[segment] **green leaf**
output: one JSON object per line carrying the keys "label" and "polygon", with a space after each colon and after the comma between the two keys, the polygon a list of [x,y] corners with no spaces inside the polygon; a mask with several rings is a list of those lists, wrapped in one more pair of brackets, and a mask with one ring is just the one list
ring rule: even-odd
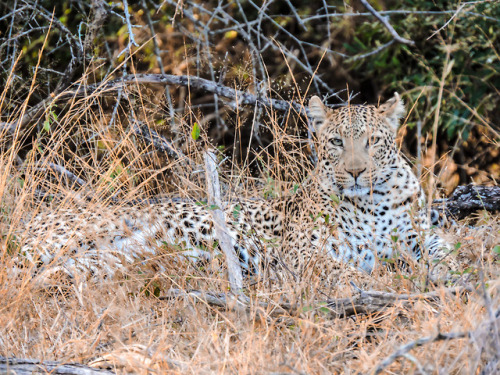
{"label": "green leaf", "polygon": [[234,207],[233,212],[233,216],[235,220],[237,220],[241,211],[241,206],[238,204]]}
{"label": "green leaf", "polygon": [[329,308],[325,307],[321,307],[320,306],[319,311],[325,314],[330,314],[331,310]]}
{"label": "green leaf", "polygon": [[45,120],[47,121],[44,121],[43,126],[43,130],[48,133],[52,132],[51,131],[50,121],[49,120]]}
{"label": "green leaf", "polygon": [[302,308],[302,312],[308,312],[313,310],[313,306],[305,306]]}
{"label": "green leaf", "polygon": [[495,247],[494,245],[493,251],[495,254],[500,255],[500,245],[496,245]]}
{"label": "green leaf", "polygon": [[330,197],[331,200],[337,204],[340,203],[340,198],[335,194],[331,194]]}
{"label": "green leaf", "polygon": [[470,267],[466,268],[463,272],[463,274],[467,274],[472,273],[474,272],[474,268],[473,267]]}
{"label": "green leaf", "polygon": [[156,286],[155,285],[153,293],[155,297],[159,298],[161,293],[161,291],[160,287]]}
{"label": "green leaf", "polygon": [[200,127],[198,123],[196,121],[193,125],[193,127],[191,133],[192,138],[196,141],[200,136]]}

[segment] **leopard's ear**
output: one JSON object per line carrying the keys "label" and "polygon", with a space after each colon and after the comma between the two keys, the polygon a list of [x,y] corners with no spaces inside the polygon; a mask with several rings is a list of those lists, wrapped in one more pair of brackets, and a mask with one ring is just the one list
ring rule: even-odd
{"label": "leopard's ear", "polygon": [[397,92],[395,92],[393,97],[378,107],[378,110],[381,115],[385,116],[394,129],[395,131],[399,126],[399,120],[405,116],[406,112],[403,100],[402,100]]}
{"label": "leopard's ear", "polygon": [[310,119],[309,119],[313,126],[314,130],[318,133],[324,123],[325,123],[328,109],[325,106],[322,101],[318,96],[313,96],[309,102],[309,115]]}

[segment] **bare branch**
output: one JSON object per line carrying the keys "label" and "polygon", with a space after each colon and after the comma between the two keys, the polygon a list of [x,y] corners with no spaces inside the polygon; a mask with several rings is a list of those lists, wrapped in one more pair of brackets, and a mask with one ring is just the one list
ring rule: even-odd
{"label": "bare branch", "polygon": [[122,0],[125,16],[125,21],[127,26],[129,37],[129,42],[127,46],[118,56],[121,56],[124,52],[129,51],[131,46],[133,46],[138,47],[139,45],[135,40],[132,28],[134,27],[131,23],[130,18],[130,14],[128,8],[128,4],[127,0]]}
{"label": "bare branch", "polygon": [[[165,75],[165,71],[161,56],[160,49],[158,43],[157,37],[155,32],[152,19],[145,0],[141,0],[141,5],[144,11],[153,42],[154,49],[154,53],[161,73]],[[169,86],[165,86],[165,94],[167,101],[170,116],[170,120],[173,126],[175,123],[175,118],[173,104]]]}
{"label": "bare branch", "polygon": [[[318,92],[320,86],[329,92],[334,90],[316,74],[310,64],[303,46],[308,45],[313,46],[321,50],[325,50],[325,48],[320,46],[314,45],[301,40],[277,23],[273,18],[261,11],[260,7],[252,2],[248,2],[259,12],[259,19],[255,21],[247,21],[243,23],[237,21],[228,13],[221,11],[222,16],[215,16],[216,19],[226,24],[228,20],[232,22],[231,29],[236,29],[249,44],[253,51],[255,49],[252,45],[254,39],[253,35],[254,33],[259,45],[261,41],[266,41],[266,46],[256,50],[258,56],[263,52],[265,48],[270,47],[274,50],[284,52],[287,57],[292,60],[312,77],[315,86]],[[278,30],[282,32],[289,38],[295,42],[305,59],[299,57],[283,45],[279,45],[270,38],[266,37],[261,31],[260,24],[263,18],[272,23]],[[188,2],[190,6],[206,14],[212,15],[212,11],[206,9],[199,4]],[[183,9],[183,14],[191,20],[193,16],[187,9]],[[339,52],[327,49],[328,52],[344,57],[349,57]],[[171,5],[176,3],[172,0],[164,0]],[[245,19],[243,10],[239,11]],[[194,25],[199,25],[202,23],[198,21]],[[261,79],[265,79],[264,74]],[[256,24],[255,28],[252,26]]]}
{"label": "bare branch", "polygon": [[498,326],[500,314],[500,309],[493,311],[489,294],[486,291],[485,283],[481,271],[481,291],[485,306],[488,311],[489,319],[482,322],[473,330],[460,332],[444,333],[438,332],[435,336],[424,337],[408,343],[402,346],[392,354],[378,364],[373,374],[378,374],[400,357],[404,357],[408,358],[408,352],[419,346],[438,341],[445,341],[464,338],[468,338],[476,342],[483,342],[483,348],[488,347],[494,353],[492,358],[489,363],[485,364],[483,373],[491,373],[485,369],[491,366],[492,368],[497,369],[499,358],[499,333]]}
{"label": "bare branch", "polygon": [[168,156],[176,158],[183,156],[182,152],[174,147],[163,137],[155,131],[149,128],[146,124],[135,121],[131,121],[131,126],[135,134],[139,136],[144,140],[149,143],[157,150],[166,153]]}
{"label": "bare branch", "polygon": [[238,107],[248,105],[254,105],[271,109],[285,112],[293,109],[298,115],[306,115],[307,112],[303,104],[291,101],[287,101],[259,96],[225,86],[219,83],[194,76],[179,76],[164,74],[139,74],[123,76],[123,78],[93,85],[82,86],[73,91],[68,90],[55,97],[49,97],[32,108],[19,120],[15,122],[0,122],[0,133],[3,132],[14,134],[17,128],[20,127],[20,136],[22,136],[22,130],[35,118],[39,118],[43,113],[53,102],[71,100],[80,97],[87,97],[93,94],[100,94],[112,91],[123,89],[124,86],[132,84],[154,84],[175,85],[184,86],[217,94],[218,96],[227,98],[233,100],[228,105],[234,107]]}
{"label": "bare branch", "polygon": [[471,332],[467,331],[465,332],[443,333],[439,333],[435,336],[423,337],[404,345],[388,357],[381,362],[376,368],[374,374],[379,374],[388,366],[398,358],[406,355],[410,351],[416,347],[424,345],[430,343],[438,341],[450,340],[463,338],[470,337]]}
{"label": "bare branch", "polygon": [[[59,81],[56,86],[52,95],[59,93],[69,85],[77,69],[82,63],[84,52],[83,47],[79,41],[64,24],[43,7],[36,2],[29,1],[27,3],[31,5],[37,12],[41,16],[48,22],[52,23],[56,26],[67,41],[70,48],[71,58]],[[51,97],[49,97],[45,100],[50,101]]]}
{"label": "bare branch", "polygon": [[[430,11],[418,10],[408,10],[401,9],[395,10],[380,11],[377,13],[383,16],[398,15],[441,15],[454,14],[457,10]],[[328,18],[361,17],[365,17],[373,14],[368,12],[351,13],[348,12],[344,13],[333,13],[318,15],[314,15],[304,18],[302,22],[308,22],[315,21],[319,19]],[[488,16],[483,14],[472,12],[462,12],[462,14],[475,17],[481,18],[499,23],[500,23],[500,19]]]}
{"label": "bare branch", "polygon": [[290,0],[285,0],[288,6],[292,12],[300,26],[301,26],[302,30],[307,31],[307,28],[303,22],[303,21],[297,12],[294,5],[292,4]]}
{"label": "bare branch", "polygon": [[407,39],[401,37],[392,26],[385,17],[384,17],[379,13],[369,4],[367,0],[361,0],[361,3],[367,8],[369,12],[373,14],[386,28],[397,42],[404,44],[410,45],[414,45],[415,43],[414,41]]}
{"label": "bare branch", "polygon": [[453,15],[449,18],[447,22],[433,33],[425,40],[427,40],[431,39],[433,37],[446,27],[460,12],[465,6],[467,4],[461,4],[460,6]]}
{"label": "bare branch", "polygon": [[393,39],[389,41],[389,42],[382,45],[371,51],[361,55],[357,55],[350,58],[351,62],[352,61],[360,60],[373,55],[377,54],[383,50],[391,46],[395,41],[394,39]]}
{"label": "bare branch", "polygon": [[87,28],[87,32],[83,44],[83,49],[85,52],[91,50],[93,43],[96,38],[98,33],[106,20],[108,15],[105,2],[102,0],[91,0],[91,5],[92,13],[91,20],[88,24]]}
{"label": "bare branch", "polygon": [[234,89],[212,81],[198,77],[192,76],[179,76],[164,74],[139,74],[135,75],[128,75],[119,80],[109,82],[103,85],[103,91],[112,88],[119,87],[122,82],[128,84],[138,83],[145,84],[164,84],[184,86],[209,92],[214,93],[218,95],[235,101],[239,105],[258,105],[285,112],[293,109],[299,114],[306,114],[304,106],[300,103],[262,97],[239,90]]}
{"label": "bare branch", "polygon": [[71,181],[78,184],[78,185],[83,186],[87,185],[86,181],[80,178],[72,173],[62,166],[54,163],[47,163],[48,168],[67,178]]}

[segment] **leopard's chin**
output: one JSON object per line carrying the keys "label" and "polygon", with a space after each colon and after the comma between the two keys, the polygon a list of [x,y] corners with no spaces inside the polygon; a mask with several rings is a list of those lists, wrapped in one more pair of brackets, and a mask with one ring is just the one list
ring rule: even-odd
{"label": "leopard's chin", "polygon": [[342,190],[343,195],[349,198],[356,198],[370,195],[371,189],[368,187],[363,187],[357,184],[354,185],[346,188],[346,187]]}

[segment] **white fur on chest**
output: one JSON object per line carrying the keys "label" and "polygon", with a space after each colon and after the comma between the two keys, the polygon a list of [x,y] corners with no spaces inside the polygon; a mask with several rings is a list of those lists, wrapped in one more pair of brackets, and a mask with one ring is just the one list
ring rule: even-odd
{"label": "white fur on chest", "polygon": [[[419,196],[418,183],[411,181],[407,189],[398,195],[393,192],[376,190],[369,195],[358,197],[344,197],[337,208],[335,214],[335,221],[338,225],[337,232],[337,239],[331,241],[333,255],[343,261],[354,263],[359,268],[371,273],[376,263],[377,259],[382,260],[390,258],[394,255],[395,251],[407,251],[412,252],[417,245],[417,235],[413,229],[415,225],[415,217],[419,216],[420,212],[412,212],[415,198]],[[389,182],[385,187],[396,185]]]}

